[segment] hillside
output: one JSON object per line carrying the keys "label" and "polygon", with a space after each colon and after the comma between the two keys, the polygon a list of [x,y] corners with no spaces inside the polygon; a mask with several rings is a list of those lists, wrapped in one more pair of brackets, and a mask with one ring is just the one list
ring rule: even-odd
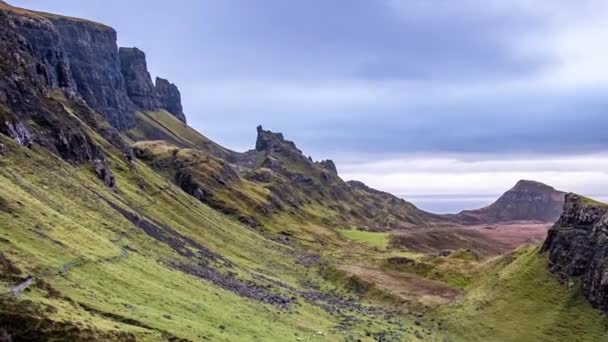
{"label": "hillside", "polygon": [[464,224],[489,224],[501,222],[524,221],[536,221],[553,223],[558,219],[562,211],[565,193],[557,190],[550,186],[538,182],[523,180],[517,183],[514,187],[503,194],[497,201],[486,207],[475,210],[466,210],[456,215],[447,215],[447,217]]}
{"label": "hillside", "polygon": [[[385,210],[373,200],[359,195],[338,177],[329,162],[313,163],[283,141],[242,154],[220,147],[185,125],[176,88],[149,81],[140,52],[116,48],[116,33],[111,28],[80,19],[31,12],[2,4],[0,8],[0,111],[0,173],[1,263],[0,336],[16,340],[232,340],[279,340],[287,336],[303,340],[334,340],[338,337],[371,339],[375,336],[412,336],[422,330],[392,308],[360,303],[320,276],[326,262],[315,252],[325,245],[349,245],[334,226],[320,224],[324,219],[350,226],[372,222],[349,212],[368,209],[358,201],[373,203],[372,210]],[[404,215],[385,224],[421,224],[414,207],[395,198],[395,205],[403,207]],[[326,183],[336,183],[335,193],[330,187],[317,195],[311,192]],[[142,141],[131,147],[136,139],[164,139],[161,142]],[[258,141],[277,136],[263,131]],[[269,171],[273,181],[256,179]],[[170,102],[162,101],[165,92],[173,92]],[[339,199],[360,196],[341,205]],[[257,162],[248,168],[249,159]]]}
{"label": "hillside", "polygon": [[[426,213],[404,200],[356,181],[346,182],[339,177],[339,168],[331,160],[313,161],[282,135],[258,127],[255,147],[245,152],[230,151],[188,126],[178,87],[165,79],[151,80],[144,51],[117,46],[117,33],[108,26],[82,19],[18,9],[0,1],[0,223],[0,341],[419,341],[524,340],[529,336],[552,341],[597,340],[605,337],[606,321],[582,298],[605,292],[594,280],[592,286],[566,288],[544,267],[565,264],[560,250],[547,258],[528,246],[510,254],[511,250],[532,241],[526,232],[516,238],[500,228],[471,234],[453,218]],[[523,197],[527,208],[543,208],[557,198],[538,196],[526,183],[512,190],[519,197],[506,201],[516,206]],[[514,220],[522,209],[496,205],[509,211],[489,209],[478,216]],[[555,226],[546,245],[566,246]],[[530,209],[534,216],[545,209]]]}

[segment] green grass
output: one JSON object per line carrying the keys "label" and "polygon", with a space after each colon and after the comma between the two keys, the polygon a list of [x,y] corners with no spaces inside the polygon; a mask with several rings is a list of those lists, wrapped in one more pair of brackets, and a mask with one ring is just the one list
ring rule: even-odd
{"label": "green grass", "polygon": [[356,230],[341,230],[340,232],[345,236],[350,239],[357,242],[366,244],[370,246],[380,248],[378,249],[384,250],[388,247],[390,234],[386,233],[378,232],[372,232]]}
{"label": "green grass", "polygon": [[547,260],[545,256],[538,255],[538,247],[523,247],[511,255],[490,262],[487,270],[479,275],[464,299],[452,305],[440,309],[440,315],[447,325],[451,341],[500,341],[504,342],[527,341],[567,342],[572,341],[608,341],[608,319],[598,311],[593,309],[584,297],[578,285],[568,288],[560,284],[553,275],[547,271]]}
{"label": "green grass", "polygon": [[[63,264],[80,257],[89,263],[74,269],[65,277],[56,276],[45,279],[60,296],[33,287],[20,298],[22,304],[28,301],[54,308],[45,315],[55,321],[62,321],[107,332],[124,331],[132,333],[140,340],[161,341],[163,332],[195,341],[207,339],[218,341],[272,341],[293,340],[298,337],[303,341],[337,341],[347,338],[371,341],[365,334],[366,330],[385,330],[394,327],[379,316],[351,313],[362,321],[346,330],[335,328],[341,319],[308,302],[297,294],[304,283],[313,280],[329,291],[334,286],[317,275],[315,269],[307,269],[295,262],[293,248],[276,243],[192,198],[141,162],[136,162],[134,172],[113,148],[91,132],[105,150],[118,184],[115,192],[97,181],[89,165],[74,166],[64,162],[41,149],[27,150],[0,136],[0,140],[6,147],[8,155],[0,160],[0,196],[3,200],[0,212],[0,250],[26,275],[56,272]],[[191,262],[167,245],[152,238],[138,229],[121,241],[121,246],[128,246],[132,251],[129,257],[111,263],[97,262],[122,253],[118,245],[112,242],[119,234],[131,231],[134,226],[109,206],[102,198],[124,208],[138,208],[150,220],[168,226],[234,263],[232,268],[216,265],[220,270],[234,272],[243,279],[254,281],[257,274],[280,281],[298,289],[291,293],[297,302],[290,310],[283,311],[264,303],[243,297],[168,266],[169,262]],[[328,229],[310,225],[310,236],[327,233],[328,239],[338,239],[338,234]],[[0,282],[4,290],[16,282]],[[404,318],[396,318],[411,327],[413,323]],[[413,337],[413,329],[403,336]],[[137,179],[143,180],[143,190],[138,184]],[[128,320],[140,323],[130,325]]]}
{"label": "green grass", "polygon": [[598,201],[587,197],[581,196],[582,202],[584,204],[587,206],[600,207],[608,207],[608,204],[603,202]]}

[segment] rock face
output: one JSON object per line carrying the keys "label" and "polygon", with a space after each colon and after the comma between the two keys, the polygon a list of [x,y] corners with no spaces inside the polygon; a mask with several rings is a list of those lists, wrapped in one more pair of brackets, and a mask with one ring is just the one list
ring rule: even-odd
{"label": "rock face", "polygon": [[116,31],[109,27],[92,22],[69,18],[49,15],[50,20],[59,32],[76,86],[78,93],[82,96],[89,106],[102,115],[115,127],[120,130],[125,130],[133,127],[134,122],[133,118],[134,106],[127,95],[126,86],[121,72],[118,52]]}
{"label": "rock face", "polygon": [[301,155],[301,152],[292,141],[285,140],[282,133],[274,133],[270,131],[264,130],[261,125],[257,127],[257,134],[258,134],[255,147],[257,151],[280,152],[287,150],[292,150],[297,152]]}
{"label": "rock face", "polygon": [[[152,82],[147,67],[144,53],[136,48],[121,48],[119,53],[116,31],[110,27],[86,20],[18,9],[4,3],[0,3],[0,13],[3,17],[5,34],[16,40],[18,48],[4,51],[15,51],[12,56],[34,82],[28,86],[33,89],[22,89],[21,92],[39,92],[47,95],[56,90],[60,90],[70,97],[81,99],[92,109],[103,116],[117,130],[127,130],[135,126],[134,114],[137,108],[145,110],[165,109],[185,123],[185,116],[182,108],[180,92],[175,85],[163,79],[157,79],[156,86]],[[10,95],[5,91],[0,91],[0,103],[6,103]],[[26,53],[31,60],[23,57],[21,53]]]}
{"label": "rock face", "polygon": [[320,165],[327,170],[336,175],[338,174],[338,172],[335,163],[331,160],[324,160],[320,162]]}
{"label": "rock face", "polygon": [[186,119],[185,115],[183,111],[181,100],[181,95],[177,86],[171,83],[168,80],[161,78],[156,77],[156,92],[158,96],[160,101],[161,107],[171,113],[181,121],[186,123]]}
{"label": "rock face", "polygon": [[76,83],[72,74],[70,64],[64,44],[59,32],[51,22],[42,18],[23,16],[10,16],[10,27],[20,34],[19,42],[22,48],[29,51],[36,61],[35,70],[44,85],[49,88],[63,88],[72,90],[76,90]]}
{"label": "rock face", "polygon": [[177,86],[165,79],[159,78],[156,79],[156,84],[153,84],[147,67],[147,63],[145,53],[136,48],[130,48],[120,47],[119,52],[122,74],[126,82],[126,87],[128,95],[132,102],[141,110],[153,110],[164,109],[186,124],[186,118],[184,114],[181,99],[181,95]]}
{"label": "rock face", "polygon": [[129,97],[140,109],[147,110],[152,110],[161,108],[161,104],[154,85],[148,71],[145,53],[136,48],[129,48],[121,47],[119,50],[120,62],[122,74],[126,82],[126,86]]}
{"label": "rock face", "polygon": [[127,129],[132,121],[132,113],[127,108],[135,108],[126,95],[126,90],[120,87],[122,77],[118,65],[116,35],[112,29],[102,25],[87,21],[18,9],[0,2],[0,94],[0,133],[12,138],[16,143],[29,148],[35,144],[71,163],[78,164],[90,164],[98,177],[108,186],[114,187],[115,183],[110,164],[103,148],[90,135],[91,128],[121,151],[127,151],[127,143],[123,141],[118,132],[105,121],[104,117],[115,127]]}
{"label": "rock face", "polygon": [[593,306],[608,313],[608,205],[601,203],[573,194],[568,194],[565,200],[564,209],[560,218],[549,231],[548,236],[542,248],[541,253],[548,253],[550,262],[549,267],[550,271],[554,273],[563,281],[578,278],[582,280],[584,294]]}
{"label": "rock face", "polygon": [[475,210],[464,211],[456,215],[450,215],[456,220],[464,224],[487,224],[500,222],[517,221],[531,221],[554,222],[559,218],[563,207],[565,193],[554,189],[553,187],[534,181],[523,180],[518,182],[515,186],[504,194],[495,202],[489,206],[481,209]]}

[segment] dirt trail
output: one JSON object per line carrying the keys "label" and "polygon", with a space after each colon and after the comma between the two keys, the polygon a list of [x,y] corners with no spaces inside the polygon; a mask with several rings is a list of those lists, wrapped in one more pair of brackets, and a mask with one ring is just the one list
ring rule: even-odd
{"label": "dirt trail", "polygon": [[441,282],[427,279],[408,273],[387,271],[372,268],[357,266],[342,266],[340,269],[350,274],[357,276],[365,281],[375,284],[377,287],[408,301],[413,301],[420,302],[424,304],[442,304],[450,302],[456,299],[462,294],[460,290],[453,288],[446,284]]}

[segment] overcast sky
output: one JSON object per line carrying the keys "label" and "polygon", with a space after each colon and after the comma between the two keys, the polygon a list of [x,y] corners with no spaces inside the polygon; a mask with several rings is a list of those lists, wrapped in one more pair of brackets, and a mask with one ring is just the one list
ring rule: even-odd
{"label": "overcast sky", "polygon": [[254,147],[256,124],[283,133],[314,159],[333,158],[343,178],[354,178],[407,198],[434,195],[497,195],[513,185],[519,178],[536,179],[566,190],[597,196],[608,194],[608,133],[608,43],[608,1],[600,0],[305,0],[186,0],[169,2],[152,0],[8,0],[14,5],[93,19],[117,28],[121,46],[135,46],[145,51],[152,74],[168,78],[180,87],[189,123],[213,139],[237,151]]}

